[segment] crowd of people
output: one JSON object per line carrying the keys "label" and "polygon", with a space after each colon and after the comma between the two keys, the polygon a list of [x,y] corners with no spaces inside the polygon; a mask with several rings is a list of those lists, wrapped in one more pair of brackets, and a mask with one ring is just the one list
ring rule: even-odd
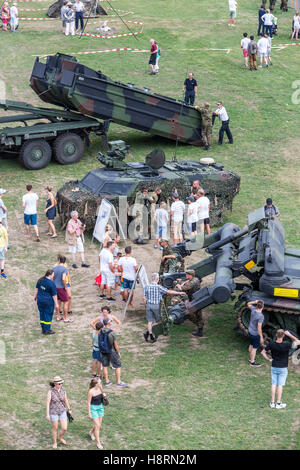
{"label": "crowd of people", "polygon": [[19,23],[18,12],[17,3],[13,3],[11,7],[10,7],[8,2],[6,0],[2,5],[1,10],[2,26],[2,30],[4,31],[8,31],[8,24],[10,27],[10,32],[12,33],[16,33],[19,31],[17,31]]}

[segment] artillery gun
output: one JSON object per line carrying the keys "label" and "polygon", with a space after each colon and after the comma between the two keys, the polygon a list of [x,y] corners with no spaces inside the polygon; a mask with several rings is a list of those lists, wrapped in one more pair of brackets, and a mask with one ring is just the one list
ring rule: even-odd
{"label": "artillery gun", "polygon": [[[186,303],[180,317],[178,308],[173,311],[170,307],[168,322],[180,323],[188,312],[193,312],[204,308],[212,304],[224,303],[233,298],[234,291],[241,291],[235,303],[239,328],[244,334],[248,334],[248,328],[250,320],[250,311],[246,304],[251,301],[264,300],[264,321],[262,327],[263,335],[266,341],[273,340],[278,329],[288,330],[295,336],[300,339],[300,249],[285,249],[285,235],[284,228],[278,218],[266,218],[264,207],[248,214],[248,225],[242,229],[233,223],[227,223],[212,234],[207,236],[199,236],[193,240],[177,245],[172,249],[180,251],[181,256],[188,256],[194,251],[205,248],[210,257],[189,266],[188,269],[194,269],[197,277],[201,279],[215,272],[215,283],[208,287],[203,287],[194,293],[192,301]],[[178,274],[165,276],[163,283],[169,289]]]}

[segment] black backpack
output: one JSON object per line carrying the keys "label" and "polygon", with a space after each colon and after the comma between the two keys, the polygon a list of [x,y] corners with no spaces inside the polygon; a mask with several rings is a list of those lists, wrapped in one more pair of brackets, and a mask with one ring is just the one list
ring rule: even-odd
{"label": "black backpack", "polygon": [[112,346],[110,345],[108,336],[111,332],[112,330],[110,329],[104,332],[101,330],[99,334],[99,349],[100,353],[104,353],[108,354],[111,353],[112,349]]}

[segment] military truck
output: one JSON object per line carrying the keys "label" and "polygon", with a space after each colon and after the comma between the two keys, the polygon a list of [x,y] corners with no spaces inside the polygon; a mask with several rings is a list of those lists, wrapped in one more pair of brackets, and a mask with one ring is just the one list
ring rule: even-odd
{"label": "military truck", "polygon": [[[211,304],[224,303],[230,300],[235,291],[241,292],[235,303],[235,307],[238,311],[237,315],[239,328],[244,334],[248,334],[248,328],[250,320],[250,311],[246,303],[256,300],[264,300],[264,321],[262,326],[263,336],[267,342],[274,339],[277,329],[289,330],[294,336],[300,339],[300,250],[292,248],[286,250],[284,228],[277,217],[266,217],[264,208],[260,208],[248,215],[248,226],[242,229],[233,223],[227,223],[212,234],[204,237],[198,237],[172,248],[178,250],[183,257],[204,247],[210,257],[187,267],[194,270],[198,278],[202,279],[209,275],[215,273],[215,280],[213,285],[200,288],[193,296],[193,300],[189,302],[179,311],[178,307],[172,313],[172,308],[165,320],[168,327],[158,328],[155,334],[159,334],[168,331],[172,322],[179,323],[183,320],[187,312],[191,312],[203,309]],[[174,275],[165,275],[164,285],[170,289],[174,280]]]}
{"label": "military truck", "polygon": [[129,205],[133,205],[137,194],[142,188],[146,188],[150,191],[154,191],[156,187],[162,187],[162,195],[165,200],[170,199],[171,194],[175,189],[183,201],[190,193],[190,188],[193,181],[199,180],[211,202],[210,216],[212,226],[221,223],[226,210],[231,211],[233,198],[238,194],[240,187],[240,177],[232,172],[224,169],[223,165],[215,163],[211,158],[208,165],[206,159],[199,162],[195,161],[167,161],[163,150],[156,149],[147,156],[144,162],[127,162],[123,161],[131,148],[123,141],[114,141],[109,143],[110,150],[106,155],[100,152],[98,159],[104,166],[89,172],[79,181],[70,181],[57,191],[57,201],[61,224],[65,226],[71,211],[76,209],[79,213],[79,217],[84,219],[87,229],[93,229],[97,213],[97,209],[103,197],[109,200],[118,210],[119,196],[126,196]]}

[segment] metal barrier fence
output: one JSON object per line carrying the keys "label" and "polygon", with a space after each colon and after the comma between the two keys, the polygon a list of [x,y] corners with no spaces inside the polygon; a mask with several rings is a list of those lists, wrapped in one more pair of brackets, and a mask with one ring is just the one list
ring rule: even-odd
{"label": "metal barrier fence", "polygon": [[296,10],[294,11],[299,11],[300,7],[300,0],[288,0],[288,5],[290,8],[294,8]]}

